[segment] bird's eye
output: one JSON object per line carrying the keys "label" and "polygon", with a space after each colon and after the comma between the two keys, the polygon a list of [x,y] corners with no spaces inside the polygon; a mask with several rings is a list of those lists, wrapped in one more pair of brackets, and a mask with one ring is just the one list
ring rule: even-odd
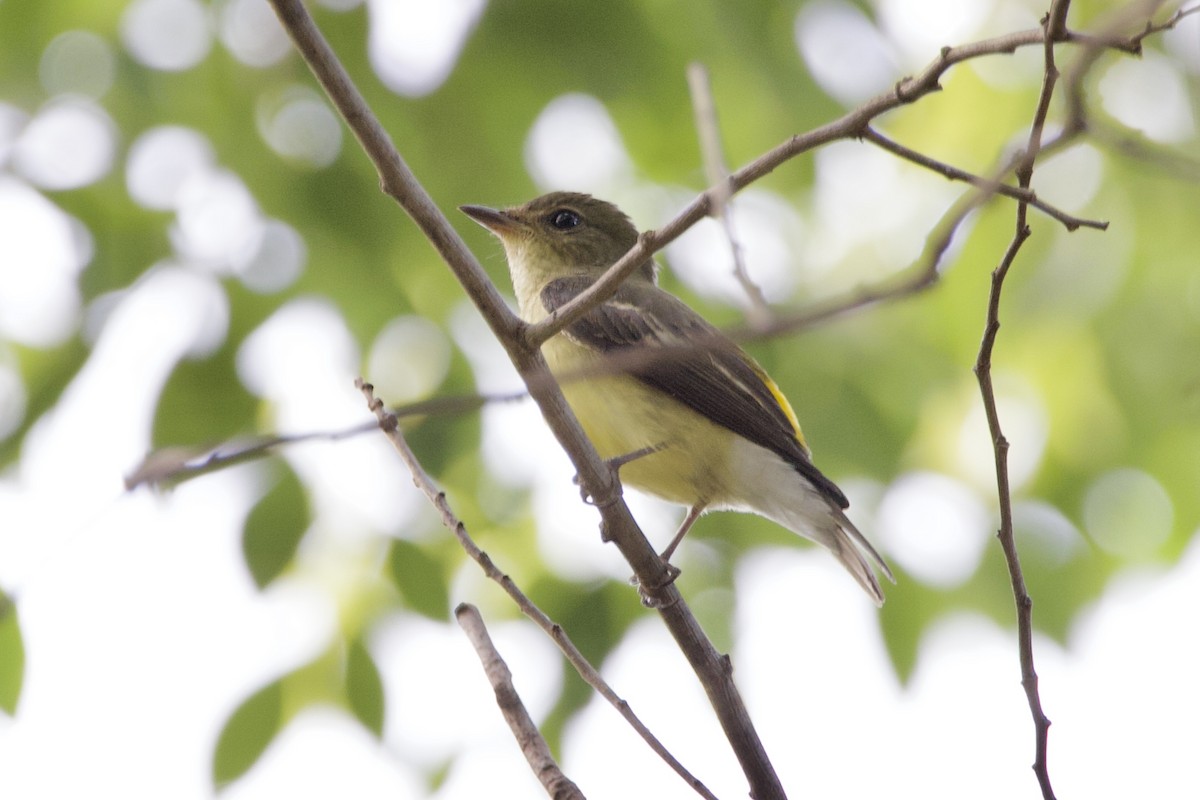
{"label": "bird's eye", "polygon": [[550,225],[556,229],[564,231],[574,229],[583,222],[578,214],[568,209],[560,209],[550,213],[548,220]]}

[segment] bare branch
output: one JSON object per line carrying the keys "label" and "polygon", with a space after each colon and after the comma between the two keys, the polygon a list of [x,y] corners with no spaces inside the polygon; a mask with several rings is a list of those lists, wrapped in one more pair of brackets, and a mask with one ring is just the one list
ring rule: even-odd
{"label": "bare branch", "polygon": [[910,266],[898,274],[869,286],[857,288],[838,296],[812,304],[798,311],[787,314],[778,314],[765,332],[731,330],[728,334],[738,342],[776,336],[803,330],[853,312],[881,303],[924,291],[934,285],[939,275],[938,269],[956,234],[969,215],[989,200],[993,193],[985,188],[979,187],[963,195],[953,203],[927,235],[922,252]]}
{"label": "bare branch", "polygon": [[414,482],[439,512],[446,528],[452,531],[467,555],[480,566],[486,576],[498,584],[512,599],[522,613],[549,635],[583,680],[609,702],[654,751],[701,796],[709,800],[716,800],[715,796],[670,753],[633,711],[629,704],[614,691],[578,649],[562,627],[541,610],[492,560],[471,538],[465,525],[452,510],[446,497],[420,463],[399,430],[396,419],[374,395],[373,387],[360,378],[355,382],[377,419],[377,423],[370,426],[382,429],[410,471]]}
{"label": "bare branch", "polygon": [[278,17],[319,82],[352,131],[379,174],[381,189],[396,200],[422,231],[473,299],[491,329],[502,339],[512,339],[524,325],[508,307],[499,291],[488,278],[486,273],[411,171],[311,18],[301,0],[270,0]]}
{"label": "bare branch", "polygon": [[[1129,39],[1130,43],[1137,47],[1137,49],[1128,51],[1139,55],[1142,42],[1150,36],[1173,29],[1185,18],[1200,12],[1200,5],[1195,5],[1177,10],[1172,16],[1160,23],[1147,22],[1143,30]],[[1162,5],[1161,1],[1153,3],[1155,6]],[[1119,45],[1113,44],[1114,47]]]}
{"label": "bare branch", "polygon": [[[1007,459],[1009,444],[1001,429],[991,372],[992,357],[1000,325],[999,308],[1005,279],[1020,249],[1031,233],[1027,218],[1028,201],[1018,199],[1014,235],[998,267],[993,271],[986,315],[985,328],[975,367],[994,451],[1000,521],[997,535],[1008,567],[1016,609],[1020,667],[1022,680],[1035,729],[1035,759],[1033,768],[1045,800],[1055,800],[1048,765],[1048,736],[1050,721],[1043,711],[1032,649],[1032,599],[1026,586],[1014,536],[1011,489]],[[1016,169],[1019,188],[1029,189],[1036,159],[1041,151],[1044,130],[1052,97],[1059,78],[1053,43],[1066,29],[1066,19],[1070,4],[1069,0],[1054,0],[1045,19],[1044,76],[1025,151]]]}
{"label": "bare branch", "polygon": [[758,328],[767,325],[771,317],[769,305],[761,289],[750,277],[746,268],[743,251],[736,233],[731,206],[732,192],[728,180],[728,169],[723,155],[720,135],[708,72],[702,64],[695,62],[688,66],[687,75],[702,155],[709,184],[714,188],[714,214],[723,225],[733,259],[733,272],[751,302],[748,315],[751,326]]}
{"label": "bare branch", "polygon": [[554,759],[547,744],[530,716],[513,684],[511,672],[495,647],[475,606],[463,603],[454,610],[456,618],[474,647],[496,696],[498,705],[530,767],[541,783],[549,796],[555,800],[583,800],[585,796],[563,772]]}
{"label": "bare branch", "polygon": [[990,194],[997,194],[1020,200],[1037,209],[1063,224],[1066,229],[1072,232],[1082,226],[1105,231],[1109,222],[1075,217],[1039,199],[1032,190],[1013,187],[998,180],[994,181],[968,172],[920,153],[898,143],[869,126],[864,133],[863,138],[904,159],[942,175],[948,179],[968,183]]}
{"label": "bare branch", "polygon": [[[311,441],[337,441],[375,430],[377,425],[373,423],[362,423],[340,430],[284,435],[269,435],[243,440],[232,440],[215,447],[166,447],[151,452],[124,479],[125,489],[130,491],[144,485],[158,488],[173,487],[192,479],[240,464],[271,456],[284,447]],[[389,412],[399,419],[421,416],[462,414],[474,411],[489,403],[518,401],[528,396],[526,392],[516,392],[505,395],[467,395],[440,397],[392,408]]]}
{"label": "bare branch", "polygon": [[[1074,34],[1073,40],[1095,51],[1114,50],[1130,55],[1141,56],[1144,41],[1151,36],[1173,29],[1185,18],[1200,12],[1200,5],[1178,10],[1160,23],[1153,23],[1152,18],[1159,8],[1166,4],[1164,0],[1141,0],[1119,8],[1109,19],[1106,24],[1099,25],[1097,31],[1086,34]],[[1142,29],[1131,36],[1128,32],[1129,24],[1146,19]]]}
{"label": "bare branch", "polygon": [[[751,793],[759,800],[770,800],[786,796],[733,680],[728,659],[717,651],[671,581],[668,568],[637,525],[622,498],[620,484],[614,470],[604,463],[583,431],[557,385],[535,386],[530,382],[549,370],[534,338],[527,335],[527,326],[511,313],[474,258],[405,165],[314,24],[300,0],[270,0],[312,70],[379,169],[384,190],[396,198],[432,242],[481,311],[531,392],[546,422],[573,463],[581,485],[601,515],[602,537],[617,546],[703,685],[726,736],[748,780]],[[677,236],[683,229],[683,221],[672,235]],[[648,246],[645,235],[638,246]]]}
{"label": "bare branch", "polygon": [[940,90],[939,80],[945,72],[958,63],[985,56],[1013,52],[1022,47],[1080,41],[1081,37],[1064,28],[1052,30],[1050,40],[1043,28],[1029,29],[955,47],[947,47],[919,74],[899,80],[892,91],[877,96],[839,118],[808,132],[791,137],[700,194],[673,219],[659,229],[643,233],[634,247],[589,288],[524,332],[529,345],[540,345],[612,295],[624,279],[655,253],[668,244],[706,215],[711,215],[722,193],[734,194],[794,157],[837,140],[863,138],[874,118]]}
{"label": "bare branch", "polygon": [[1139,131],[1131,130],[1102,115],[1097,116],[1088,106],[1084,89],[1085,79],[1107,48],[1140,56],[1144,41],[1148,36],[1172,29],[1182,20],[1200,12],[1200,4],[1179,10],[1161,23],[1146,22],[1140,31],[1130,37],[1128,30],[1142,19],[1150,19],[1156,10],[1163,5],[1162,0],[1143,0],[1123,7],[1098,26],[1096,34],[1088,39],[1079,56],[1064,73],[1064,94],[1068,111],[1060,138],[1086,131],[1092,140],[1121,154],[1157,167],[1167,176],[1190,181],[1200,180],[1200,160],[1192,156],[1150,141]]}

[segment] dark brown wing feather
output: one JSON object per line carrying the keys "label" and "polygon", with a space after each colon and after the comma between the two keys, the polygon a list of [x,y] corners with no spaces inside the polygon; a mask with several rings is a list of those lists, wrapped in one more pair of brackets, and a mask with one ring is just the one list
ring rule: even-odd
{"label": "dark brown wing feather", "polygon": [[[708,419],[779,455],[841,508],[849,506],[843,492],[813,465],[789,418],[747,357],[735,344],[679,300],[651,283],[626,283],[613,296],[564,330],[564,334],[590,348],[607,353],[633,348],[678,348],[651,363],[634,363],[629,370],[637,379],[677,400]],[[549,282],[540,295],[547,310],[553,312],[589,286],[594,280],[587,276],[569,276]],[[688,343],[700,343],[689,349]]]}

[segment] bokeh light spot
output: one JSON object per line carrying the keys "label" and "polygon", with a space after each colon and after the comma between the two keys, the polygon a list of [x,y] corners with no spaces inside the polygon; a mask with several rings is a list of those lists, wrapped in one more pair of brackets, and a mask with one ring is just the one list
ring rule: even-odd
{"label": "bokeh light spot", "polygon": [[1168,493],[1156,479],[1144,471],[1131,468],[1112,470],[1098,478],[1087,491],[1084,501],[1083,514],[1086,530],[1095,542],[1108,553],[1125,558],[1143,558],[1153,556],[1170,536],[1173,524],[1174,508]]}
{"label": "bokeh light spot", "polygon": [[887,489],[878,512],[878,527],[884,548],[903,568],[928,584],[947,588],[959,585],[973,574],[980,563],[988,538],[987,513],[979,500],[968,487],[949,477],[927,472],[918,472],[901,476]]}
{"label": "bokeh light spot", "polygon": [[625,182],[632,171],[628,155],[616,127],[603,104],[593,96],[569,93],[552,100],[536,118],[525,147],[526,164],[538,185],[545,190],[569,190],[590,192],[599,196],[610,196],[614,187]]}
{"label": "bokeh light spot", "polygon": [[1125,126],[1143,132],[1147,137],[1163,143],[1178,143],[1192,136],[1195,130],[1188,89],[1178,69],[1161,56],[1148,51],[1139,60],[1125,59],[1115,61],[1098,81],[1098,92],[1104,109]]}
{"label": "bokeh light spot", "polygon": [[1060,509],[1042,501],[1031,500],[1016,502],[1013,507],[1013,523],[1017,546],[1024,559],[1033,556],[1045,564],[1055,567],[1064,565],[1078,553],[1084,542],[1082,534]]}
{"label": "bokeh light spot", "polygon": [[219,34],[222,42],[232,55],[243,63],[253,67],[267,67],[279,61],[290,51],[291,44],[274,11],[265,0],[228,0],[221,9],[219,20]]}
{"label": "bokeh light spot", "polygon": [[967,41],[978,36],[980,28],[991,12],[993,3],[983,0],[967,2],[960,0],[922,0],[918,4],[906,0],[878,0],[877,7],[882,26],[891,40],[906,54],[907,67],[921,66],[943,47]]}
{"label": "bokeh light spot", "polygon": [[383,83],[395,92],[410,96],[422,96],[435,90],[448,77],[469,34],[485,7],[485,0],[443,0],[434,4],[420,0],[367,0],[370,23],[368,46],[370,61]]}
{"label": "bokeh light spot", "polygon": [[819,0],[804,5],[796,19],[795,38],[800,54],[813,78],[824,91],[843,104],[853,105],[892,86],[899,76],[891,46],[858,8],[847,3]]}
{"label": "bokeh light spot", "polygon": [[115,157],[116,143],[116,127],[105,111],[91,102],[75,97],[52,101],[39,111],[24,129],[15,145],[13,159],[14,169],[37,186],[52,190],[76,189],[95,182],[110,171]]}
{"label": "bokeh light spot", "polygon": [[211,47],[212,35],[207,7],[198,0],[134,0],[126,9],[121,20],[122,41],[133,58],[148,67],[166,71],[182,71],[197,65],[206,57]]}
{"label": "bokeh light spot", "polygon": [[1055,205],[1068,211],[1081,209],[1088,204],[1099,190],[1104,173],[1104,162],[1096,148],[1086,143],[1068,149],[1040,163],[1033,177],[1033,187],[1040,197],[1052,197]]}
{"label": "bokeh light spot", "polygon": [[169,232],[177,250],[200,265],[219,272],[231,271],[235,264],[244,262],[258,248],[263,229],[263,222],[257,204],[240,178],[227,170],[217,170],[197,175],[182,186],[177,220]]}
{"label": "bokeh light spot", "polygon": [[[880,150],[855,142],[836,142],[820,149],[815,155],[816,178],[810,236],[806,239],[803,263],[823,276],[822,287],[826,292],[885,276],[909,265],[923,250],[929,225],[943,214],[960,192],[951,183],[911,166]],[[897,196],[905,198],[904,203],[896,203]]]}
{"label": "bokeh light spot", "polygon": [[451,352],[449,341],[443,332],[429,320],[414,316],[402,316],[389,322],[372,343],[368,358],[368,373],[371,381],[376,387],[378,396],[385,398],[389,404],[410,402],[429,396],[441,385],[449,369]]}
{"label": "bokeh light spot", "polygon": [[76,277],[93,255],[90,235],[80,223],[33,189],[17,180],[0,175],[0,335],[33,346],[51,346],[64,340],[76,327],[80,303]]}
{"label": "bokeh light spot", "polygon": [[126,166],[126,182],[128,190],[135,201],[147,208],[157,210],[172,210],[177,208],[183,187],[191,180],[213,169],[215,162],[215,154],[211,145],[203,135],[191,129],[177,126],[163,126],[149,130],[136,139],[130,148]]}
{"label": "bokeh light spot", "polygon": [[0,101],[0,167],[4,166],[8,161],[12,151],[22,131],[28,122],[29,116],[21,109]]}
{"label": "bokeh light spot", "polygon": [[[1008,373],[998,376],[994,382],[998,415],[1005,435],[1010,445],[1007,461],[1010,485],[1017,490],[1032,479],[1041,463],[1049,438],[1048,415],[1038,394],[1031,384],[1018,375]],[[981,490],[993,491],[996,481],[994,450],[984,408],[980,402],[972,402],[959,430],[957,453],[959,470]]]}
{"label": "bokeh light spot", "polygon": [[291,285],[303,271],[307,257],[307,249],[301,235],[291,226],[279,220],[270,220],[264,223],[257,247],[247,261],[235,265],[236,273],[244,285],[253,291],[265,294],[281,291]]}
{"label": "bokeh light spot", "polygon": [[301,86],[290,86],[283,92],[260,101],[258,109],[258,127],[260,134],[271,148],[282,157],[294,163],[317,168],[328,166],[338,157],[342,142],[342,128],[340,122],[323,99],[312,90]]}
{"label": "bokeh light spot", "polygon": [[112,48],[106,40],[91,31],[73,30],[58,35],[45,47],[39,67],[39,74],[43,86],[50,95],[75,94],[98,99],[108,91],[114,80],[116,68],[116,59]]}

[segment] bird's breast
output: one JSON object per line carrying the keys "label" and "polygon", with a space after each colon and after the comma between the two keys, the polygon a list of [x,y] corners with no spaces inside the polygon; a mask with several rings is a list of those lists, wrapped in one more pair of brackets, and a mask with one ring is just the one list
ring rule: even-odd
{"label": "bird's breast", "polygon": [[731,487],[730,452],[735,435],[727,429],[717,425],[672,398],[629,375],[604,374],[604,356],[560,335],[547,342],[542,349],[553,372],[559,377],[565,397],[601,457],[608,459],[627,455],[648,448],[659,448],[654,452],[623,465],[620,474],[623,483],[676,503],[687,504],[723,502]]}

